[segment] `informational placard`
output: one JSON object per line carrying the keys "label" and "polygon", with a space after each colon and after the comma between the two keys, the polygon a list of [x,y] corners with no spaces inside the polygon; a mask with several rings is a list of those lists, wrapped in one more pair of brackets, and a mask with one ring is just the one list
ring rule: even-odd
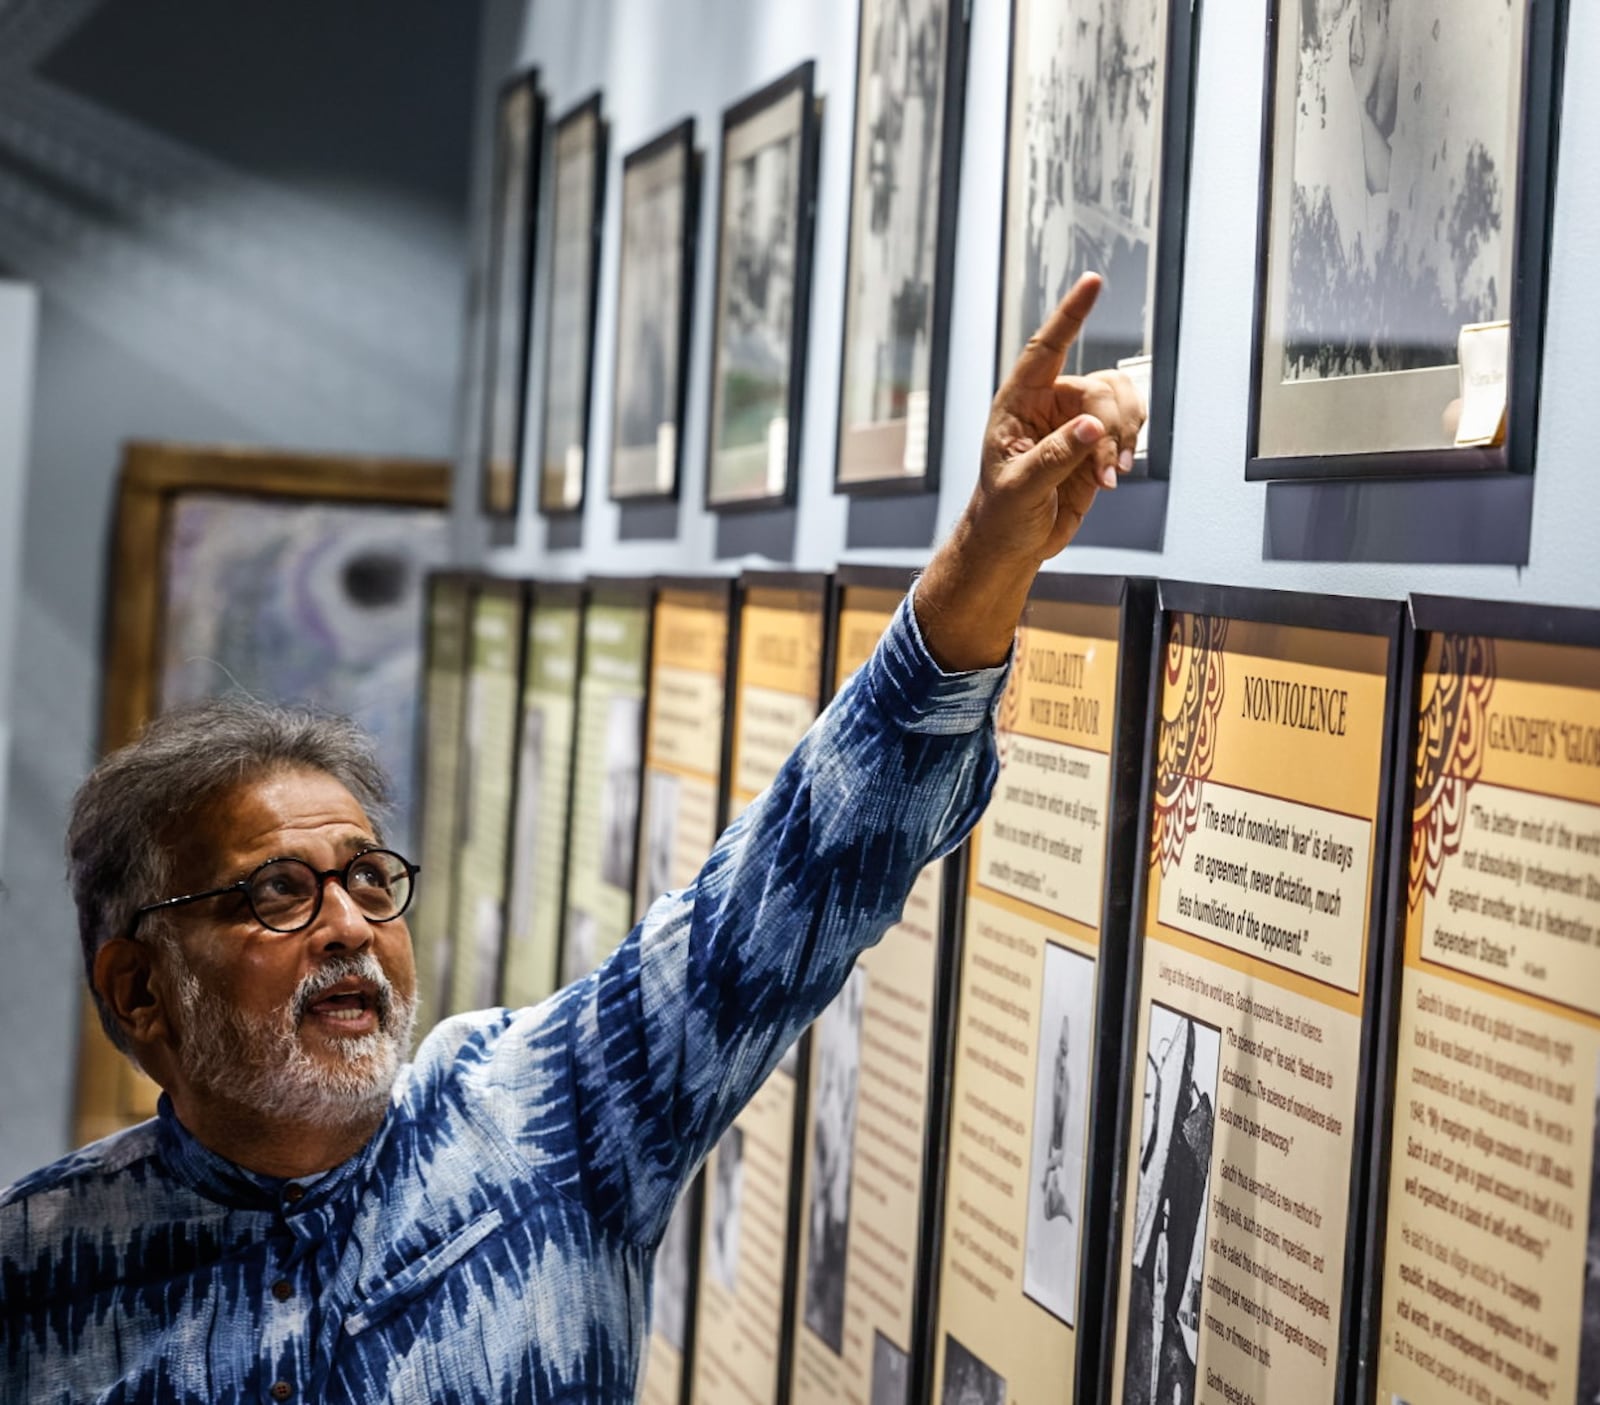
{"label": "informational placard", "polygon": [[1329,1402],[1345,1397],[1358,1226],[1353,1222],[1367,1143],[1362,1071],[1375,1033],[1369,953],[1386,824],[1391,705],[1400,611],[1390,603],[1164,585],[1154,754],[1147,782],[1145,889],[1136,932],[1137,994],[1124,1091],[1125,1168],[1109,1398],[1131,1402],[1198,1400]]}
{"label": "informational placard", "polygon": [[441,572],[429,576],[427,604],[421,729],[422,769],[421,876],[412,913],[407,914],[415,951],[419,1037],[445,1013],[452,943],[451,923],[455,912],[454,884],[461,809],[461,740],[470,639],[470,615],[473,587],[468,576]]}
{"label": "informational placard", "polygon": [[[1385,1401],[1588,1402],[1600,1395],[1600,1187],[1595,1175],[1600,1123],[1600,615],[1419,599],[1414,606],[1420,667],[1412,727],[1409,843],[1395,904],[1403,937],[1386,1182],[1380,1182],[1381,1307],[1375,1351],[1378,1399]],[[1525,642],[1532,635],[1585,643]]]}
{"label": "informational placard", "polygon": [[[691,1399],[698,1405],[767,1405],[780,1399],[785,1379],[784,1342],[794,1274],[789,1229],[794,1192],[798,1077],[806,1043],[804,1038],[785,1057],[712,1150],[703,1169],[706,1199],[699,1269]],[[823,686],[827,637],[828,579],[822,576],[749,575],[741,583],[728,806],[730,816],[743,811],[771,781],[817,715]]]}
{"label": "informational placard", "polygon": [[1096,1051],[1118,1047],[1124,986],[1125,945],[1142,722],[1147,696],[1151,595],[1144,583],[1069,581],[1040,581],[1020,629],[1012,676],[996,721],[1001,766],[992,800],[969,845],[944,1206],[938,1315],[933,1343],[934,1400],[1007,1400],[1022,1405],[1060,1405],[1096,1394],[1080,1387],[1098,1349],[1110,1159],[1090,1154],[1115,1120],[1116,1059],[1097,1059]]}
{"label": "informational placard", "polygon": [[462,794],[452,929],[454,948],[448,1005],[451,1012],[488,1007],[498,999],[506,913],[507,858],[510,833],[517,738],[517,704],[523,640],[523,589],[519,582],[484,580],[476,592],[470,615],[470,652],[461,738]]}
{"label": "informational placard", "polygon": [[520,1007],[541,1001],[556,990],[564,881],[582,613],[581,586],[542,583],[534,585],[525,623],[525,660],[521,695],[509,896],[501,998],[507,1006]]}
{"label": "informational placard", "polygon": [[[791,1400],[801,1405],[851,1401],[909,1405],[925,1229],[930,1095],[938,1047],[944,864],[941,860],[922,871],[906,904],[904,919],[861,956],[845,988],[814,1025],[810,1034],[804,1143],[801,1152]],[[835,688],[868,660],[910,584],[909,572],[845,569],[839,577]]]}
{"label": "informational placard", "polygon": [[566,879],[560,976],[564,985],[594,970],[621,942],[632,926],[642,762],[644,703],[649,664],[651,593],[648,582],[592,581],[584,617]]}
{"label": "informational placard", "polygon": [[[708,858],[720,829],[727,709],[726,702],[733,581],[661,581],[656,583],[641,820],[641,850],[635,901],[636,920],[661,893],[688,885]],[[645,1405],[681,1405],[689,1356],[704,1182],[698,1175],[680,1199],[655,1260],[652,1322],[638,1398]]]}

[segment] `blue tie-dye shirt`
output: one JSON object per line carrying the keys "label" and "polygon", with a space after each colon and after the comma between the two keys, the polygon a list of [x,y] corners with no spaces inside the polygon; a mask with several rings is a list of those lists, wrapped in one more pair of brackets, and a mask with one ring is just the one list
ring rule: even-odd
{"label": "blue tie-dye shirt", "polygon": [[631,1401],[649,1320],[652,1259],[676,1199],[706,1153],[797,1035],[838,990],[855,956],[894,923],[918,871],[964,836],[985,803],[996,771],[990,717],[1004,670],[945,676],[929,658],[905,603],[876,654],[819,719],[768,792],[731,827],[690,889],[663,897],[602,968],[537,1007],[460,1015],[437,1026],[398,1081],[386,1120],[360,1155],[318,1177],[295,1183],[253,1174],[200,1146],[163,1102],[158,1118],[92,1145],[19,1182],[0,1198],[0,1316],[4,1337],[3,1401]]}

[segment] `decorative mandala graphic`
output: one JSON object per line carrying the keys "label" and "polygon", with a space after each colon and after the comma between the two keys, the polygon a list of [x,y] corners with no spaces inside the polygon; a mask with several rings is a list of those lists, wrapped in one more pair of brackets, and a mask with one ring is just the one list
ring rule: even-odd
{"label": "decorative mandala graphic", "polygon": [[1223,655],[1228,623],[1225,619],[1198,615],[1175,615],[1165,653],[1161,718],[1151,843],[1151,863],[1158,862],[1163,875],[1180,864],[1186,839],[1199,823],[1201,784],[1209,776],[1214,760],[1217,728],[1224,689]]}
{"label": "decorative mandala graphic", "polygon": [[1414,784],[1414,806],[1409,861],[1409,904],[1415,909],[1425,891],[1435,895],[1445,858],[1458,850],[1465,818],[1467,794],[1481,773],[1488,706],[1494,685],[1496,667],[1493,641],[1475,636],[1443,635],[1437,673],[1424,673],[1421,688]]}

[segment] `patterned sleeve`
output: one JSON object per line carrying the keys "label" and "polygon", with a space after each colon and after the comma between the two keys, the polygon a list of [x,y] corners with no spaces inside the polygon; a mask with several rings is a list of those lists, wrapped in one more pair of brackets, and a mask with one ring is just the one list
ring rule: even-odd
{"label": "patterned sleeve", "polygon": [[872,658],[837,695],[785,764],[774,783],[724,833],[693,885],[661,897],[602,968],[529,1016],[523,1031],[514,1017],[491,1060],[500,1120],[558,1188],[582,1201],[605,1228],[646,1244],[659,1241],[677,1195],[712,1146],[791,1044],[841,987],[855,957],[894,924],[921,868],[959,844],[985,806],[997,772],[991,718],[1007,668],[952,675],[941,672],[921,642],[908,596]]}

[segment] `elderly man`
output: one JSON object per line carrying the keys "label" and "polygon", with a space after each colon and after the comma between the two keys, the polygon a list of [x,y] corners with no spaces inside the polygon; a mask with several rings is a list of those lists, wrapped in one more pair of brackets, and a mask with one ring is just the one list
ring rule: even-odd
{"label": "elderly man", "polygon": [[1070,540],[1096,492],[1127,468],[1144,411],[1124,377],[1059,378],[1064,356],[1100,286],[1086,275],[1035,338],[995,400],[973,499],[871,660],[830,705],[766,794],[727,831],[691,888],[663,897],[605,966],[534,1009],[485,1011],[444,1021],[403,1065],[412,1034],[414,970],[404,915],[417,870],[387,847],[377,821],[384,779],[350,725],[230,702],[163,719],[93,772],[78,796],[69,839],[70,865],[91,984],[108,1034],[164,1088],[158,1117],[34,1173],[0,1197],[0,1299],[5,1401],[628,1401],[633,1396],[650,1309],[651,1262],[676,1198],[719,1134],[898,913],[918,870],[959,841],[983,807],[996,770],[990,721],[1015,625],[1037,566]]}

